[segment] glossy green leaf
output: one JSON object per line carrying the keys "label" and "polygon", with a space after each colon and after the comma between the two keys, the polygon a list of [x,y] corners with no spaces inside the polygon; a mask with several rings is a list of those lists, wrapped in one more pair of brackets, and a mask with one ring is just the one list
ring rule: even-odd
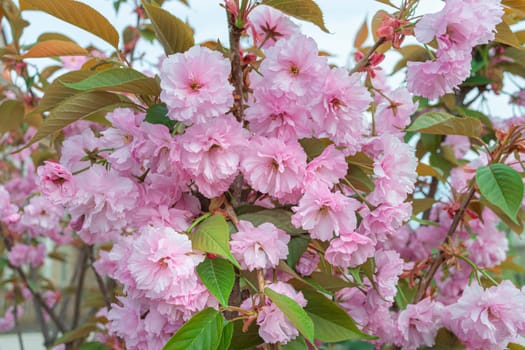
{"label": "glossy green leaf", "polygon": [[100,342],[89,342],[82,344],[79,349],[80,350],[107,350],[107,346],[104,344]]}
{"label": "glossy green leaf", "polygon": [[175,125],[175,121],[170,119],[167,114],[169,112],[165,103],[155,104],[149,107],[146,114],[145,121],[154,124],[161,124],[167,126],[171,131]]}
{"label": "glossy green leaf", "polygon": [[291,220],[292,212],[288,210],[280,209],[265,209],[260,211],[243,214],[239,216],[239,219],[244,220],[251,222],[254,226],[258,226],[264,223],[268,222],[274,224],[275,226],[292,235],[299,235],[305,232],[303,228],[296,228],[291,224]]}
{"label": "glossy green leaf", "polygon": [[206,349],[213,350],[217,349],[220,341],[224,323],[224,318],[220,312],[211,308],[207,308],[196,314],[181,327],[170,339],[163,348],[163,350],[199,350]]}
{"label": "glossy green leaf", "polygon": [[194,45],[194,38],[192,29],[185,23],[165,10],[155,5],[146,3],[145,1],[142,1],[143,6],[152,24],[154,30],[159,41],[162,45],[167,55],[186,51]]}
{"label": "glossy green leaf", "polygon": [[188,236],[192,242],[192,246],[194,249],[219,255],[227,259],[235,265],[240,268],[239,264],[231,253],[229,242],[229,228],[227,223],[223,216],[219,215],[213,215],[198,225],[196,230]]}
{"label": "glossy green leaf", "polygon": [[288,248],[289,254],[288,252],[287,262],[290,267],[294,268],[301,256],[306,250],[308,246],[309,242],[309,238],[306,236],[298,236],[296,237],[292,237],[288,244]]}
{"label": "glossy green leaf", "polygon": [[117,95],[106,92],[92,91],[94,92],[86,92],[72,97],[62,102],[58,106],[51,110],[50,114],[44,121],[42,125],[30,141],[25,147],[26,147],[52,134],[61,130],[68,125],[78,120],[84,119],[101,112],[108,112],[116,108],[121,107],[132,106],[125,102]]}
{"label": "glossy green leaf", "polygon": [[63,85],[73,89],[84,91],[90,90],[109,91],[125,92],[146,95],[159,96],[161,91],[159,83],[156,79],[148,77],[133,69],[127,68],[111,68],[96,73],[79,82],[71,83],[63,83]]}
{"label": "glossy green leaf", "polygon": [[294,300],[287,296],[276,292],[270,288],[265,288],[264,293],[283,313],[298,330],[306,339],[313,343],[314,335],[314,325],[312,320],[302,307]]}
{"label": "glossy green leaf", "polygon": [[19,101],[15,100],[5,100],[0,106],[0,135],[8,131],[14,130],[18,130],[24,120],[24,113],[25,109],[23,103]]}
{"label": "glossy green leaf", "polygon": [[326,290],[334,292],[340,290],[344,288],[354,287],[358,284],[349,282],[331,273],[320,271],[314,271],[309,277],[305,278],[307,282],[311,283],[313,285],[318,285]]}
{"label": "glossy green leaf", "polygon": [[226,260],[218,258],[212,259],[207,258],[197,266],[197,272],[201,281],[211,293],[211,294],[215,296],[221,305],[226,306],[228,305],[228,300],[234,285],[235,277],[235,273],[232,265]]}
{"label": "glossy green leaf", "polygon": [[270,6],[279,10],[284,13],[302,20],[308,21],[318,26],[322,30],[328,33],[329,31],[326,27],[324,23],[323,14],[321,10],[317,4],[312,0],[264,0],[262,4]]}
{"label": "glossy green leaf", "polygon": [[230,347],[234,350],[239,350],[252,349],[256,347],[264,342],[260,337],[258,331],[258,326],[253,321],[245,332],[242,330],[244,321],[240,320],[234,322],[234,330],[232,340]]}
{"label": "glossy green leaf", "polygon": [[234,329],[234,323],[230,321],[223,327],[221,339],[219,344],[217,348],[217,350],[228,350],[230,347],[232,340]]}
{"label": "glossy green leaf", "polygon": [[320,293],[309,289],[302,290],[304,296],[308,301],[308,305],[304,308],[313,321],[315,329],[315,339],[327,342],[337,342],[352,339],[376,339],[364,333],[358,328],[353,320],[346,311]]}
{"label": "glossy green leaf", "polygon": [[427,134],[448,135],[461,135],[473,137],[479,137],[482,130],[481,122],[475,118],[465,117],[456,117],[450,114],[443,112],[428,112],[419,117],[408,127],[407,131],[414,132],[419,132]]}
{"label": "glossy green leaf", "polygon": [[43,11],[53,16],[87,31],[99,37],[118,49],[119,39],[119,35],[117,31],[107,19],[89,5],[78,1],[70,0],[20,0],[20,6],[22,10],[38,10]]}
{"label": "glossy green leaf", "polygon": [[476,182],[483,197],[491,203],[499,208],[516,223],[517,221],[517,213],[521,206],[523,198],[524,188],[522,179],[519,173],[509,166],[502,164],[491,164],[493,165],[478,167],[476,174]]}

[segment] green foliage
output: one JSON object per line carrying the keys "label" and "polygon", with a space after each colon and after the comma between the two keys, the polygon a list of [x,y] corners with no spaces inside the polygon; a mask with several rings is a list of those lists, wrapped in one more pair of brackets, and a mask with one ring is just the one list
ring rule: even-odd
{"label": "green foliage", "polygon": [[476,119],[468,117],[456,117],[450,114],[443,112],[428,112],[418,117],[407,129],[407,131],[424,133],[428,134],[445,135],[461,135],[473,137],[479,137],[481,133],[481,122]]}
{"label": "green foliage", "polygon": [[301,256],[306,250],[308,246],[310,239],[306,236],[295,236],[297,237],[292,237],[288,245],[288,249],[289,253],[288,252],[287,262],[290,267],[294,268]]}
{"label": "green foliage", "polygon": [[80,81],[72,83],[62,83],[67,87],[77,90],[84,91],[92,90],[97,91],[111,91],[132,93],[146,95],[159,96],[161,91],[159,82],[156,79],[148,77],[141,73],[133,69],[127,68],[110,68],[96,73]]}
{"label": "green foliage", "polygon": [[181,327],[170,339],[165,345],[163,350],[201,350],[203,349],[216,350],[220,342],[224,324],[224,318],[220,312],[211,308],[207,308],[196,314]]}
{"label": "green foliage", "polygon": [[193,30],[185,23],[165,10],[155,5],[142,1],[143,6],[151,22],[157,38],[163,47],[166,54],[168,55],[186,51],[194,45]]}
{"label": "green foliage", "polygon": [[252,349],[264,342],[260,337],[258,333],[258,328],[255,322],[252,322],[245,332],[242,330],[243,324],[243,320],[238,321],[234,322],[234,330],[231,345],[230,345],[233,350],[239,350]]}
{"label": "green foliage", "polygon": [[308,347],[305,340],[301,335],[293,340],[284,345],[279,345],[279,349],[282,350],[306,350],[309,348]]}
{"label": "green foliage", "polygon": [[168,110],[165,102],[160,104],[155,104],[149,107],[146,114],[145,121],[154,124],[161,124],[167,126],[171,131],[175,125],[175,121],[171,120],[167,114]]}
{"label": "green foliage", "polygon": [[348,313],[323,295],[310,289],[303,289],[302,291],[308,303],[305,309],[308,315],[313,320],[315,331],[315,339],[327,342],[337,342],[352,339],[376,339],[359,330],[353,320]]}
{"label": "green foliage", "polygon": [[314,1],[310,0],[265,0],[261,3],[275,8],[289,15],[297,18],[303,20],[308,21],[318,26],[322,30],[328,33],[329,31],[325,26],[322,12],[318,5]]}
{"label": "green foliage", "polygon": [[268,222],[274,224],[275,226],[292,235],[300,235],[305,232],[302,228],[295,228],[291,223],[291,218],[292,214],[289,210],[281,209],[264,209],[259,211],[243,214],[239,216],[239,219],[251,222],[255,226]]}
{"label": "green foliage", "polygon": [[189,236],[192,243],[193,250],[194,249],[219,255],[227,259],[235,265],[235,266],[240,268],[239,264],[231,253],[229,242],[229,230],[228,225],[223,216],[219,215],[213,215],[202,222],[193,233]]}
{"label": "green foliage", "polygon": [[105,344],[98,342],[89,342],[82,344],[79,349],[80,350],[107,350],[107,348]]}
{"label": "green foliage", "polygon": [[215,296],[221,305],[226,306],[228,305],[228,300],[234,285],[235,277],[235,273],[231,264],[227,261],[219,258],[213,259],[206,258],[204,261],[197,266],[197,272],[201,281],[207,288],[211,294]]}
{"label": "green foliage", "polygon": [[0,134],[9,131],[13,130],[17,130],[20,126],[24,119],[24,105],[20,101],[12,100],[7,100],[0,105]]}
{"label": "green foliage", "polygon": [[500,209],[510,218],[517,223],[517,213],[521,206],[523,198],[524,188],[522,179],[519,173],[509,166],[502,164],[491,164],[493,165],[478,167],[476,174],[476,182],[482,195],[491,203]]}
{"label": "green foliage", "polygon": [[294,300],[287,296],[278,293],[269,288],[265,288],[264,293],[275,304],[306,339],[313,343],[314,335],[314,324],[309,316],[301,306]]}
{"label": "green foliage", "polygon": [[232,322],[228,322],[224,327],[222,333],[220,342],[217,348],[217,350],[228,350],[230,347],[232,340],[234,329],[234,323]]}

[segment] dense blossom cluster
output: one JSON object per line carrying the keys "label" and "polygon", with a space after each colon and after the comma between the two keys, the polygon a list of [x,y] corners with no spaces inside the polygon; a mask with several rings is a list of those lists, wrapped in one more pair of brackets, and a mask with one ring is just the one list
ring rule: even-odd
{"label": "dense blossom cluster", "polygon": [[[160,66],[161,101],[167,105],[167,116],[174,127],[148,122],[145,112],[121,107],[105,115],[110,127],[80,121],[65,129],[59,161],[46,161],[35,170],[31,157],[31,148],[9,157],[20,173],[0,186],[0,224],[9,233],[7,260],[12,268],[33,270],[43,265],[49,249],[72,243],[98,247],[93,269],[100,275],[117,281],[120,291],[112,304],[98,312],[105,321],[95,338],[108,343],[122,339],[128,349],[159,349],[195,314],[207,308],[219,309],[219,301],[199,278],[197,266],[218,256],[194,248],[195,222],[208,212],[230,219],[228,250],[239,268],[237,277],[257,273],[259,288],[265,287],[290,299],[304,309],[310,302],[293,281],[314,281],[315,273],[326,272],[346,285],[331,295],[363,332],[378,337],[374,345],[393,344],[408,350],[434,346],[438,332],[444,327],[471,349],[502,349],[525,333],[525,292],[508,281],[485,289],[478,284],[480,269],[496,267],[506,260],[510,245],[497,217],[487,206],[479,213],[467,212],[466,224],[449,234],[457,203],[446,201],[433,205],[421,226],[407,223],[416,213],[412,200],[418,184],[416,148],[404,140],[412,115],[419,109],[413,95],[433,99],[451,91],[469,76],[472,47],[490,42],[503,13],[499,1],[448,0],[440,12],[423,16],[414,28],[416,37],[421,43],[438,42],[435,60],[408,63],[407,87],[390,88],[380,70],[373,76],[330,66],[313,39],[301,34],[297,25],[277,10],[258,5],[248,17],[248,31],[265,56],[256,70],[246,71],[247,92],[243,121],[231,113],[234,100],[230,61],[219,52],[200,46],[167,57]],[[246,311],[245,326],[255,323],[263,342],[285,344],[297,338],[301,332],[270,297],[242,294],[237,308]],[[458,242],[469,258],[452,262],[436,272],[435,285],[416,300],[399,303],[400,292],[418,270],[447,238]],[[456,193],[465,193],[477,167],[488,164],[488,155],[472,161],[466,156],[471,147],[468,137],[448,135],[443,144],[462,166],[452,169],[449,181]],[[289,220],[285,225],[269,215],[263,223],[235,216],[226,201],[241,201],[246,214],[277,210]],[[0,331],[11,330],[24,308],[9,307],[0,321]],[[60,296],[49,288],[45,302],[52,307]],[[294,245],[300,238],[308,243],[297,257]],[[33,296],[22,290],[25,301]]]}

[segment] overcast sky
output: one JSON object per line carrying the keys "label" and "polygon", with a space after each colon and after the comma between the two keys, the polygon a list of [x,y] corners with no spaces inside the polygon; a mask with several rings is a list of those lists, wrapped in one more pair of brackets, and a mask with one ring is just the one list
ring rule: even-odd
{"label": "overcast sky", "polygon": [[[330,62],[343,66],[352,66],[354,62],[350,59],[353,48],[354,37],[365,18],[370,22],[373,15],[380,9],[391,11],[386,5],[373,0],[316,0],[324,13],[326,26],[331,31],[328,35],[312,24],[298,21],[304,33],[316,40],[320,49],[335,55],[330,58]],[[191,7],[186,7],[176,0],[166,0],[164,7],[183,20],[187,20],[196,31],[195,38],[197,43],[209,40],[220,39],[223,43],[228,43],[227,28],[224,9],[219,6],[220,0],[189,0]],[[34,43],[37,37],[44,32],[58,32],[66,34],[84,46],[91,43],[103,50],[111,50],[110,45],[94,36],[41,12],[28,11],[22,15],[32,24],[25,30],[22,42],[28,44]],[[118,16],[114,11],[111,0],[80,0],[95,8],[105,16],[121,32],[124,27],[135,22],[131,4],[135,1],[130,0],[122,5]],[[508,117],[512,114],[508,96],[490,96],[491,112],[502,117]],[[158,62],[158,57],[162,55],[162,50],[159,45],[153,46],[143,44],[137,51],[147,52],[146,61],[153,63]],[[418,14],[436,12],[443,6],[443,2],[436,0],[422,0],[418,9]],[[396,52],[388,51],[387,56],[382,65],[388,73],[400,57]],[[404,74],[398,74],[392,79],[395,85],[400,84],[404,78]],[[37,64],[43,60],[33,60]],[[394,4],[400,1],[393,0]],[[368,44],[372,43],[370,38]]]}

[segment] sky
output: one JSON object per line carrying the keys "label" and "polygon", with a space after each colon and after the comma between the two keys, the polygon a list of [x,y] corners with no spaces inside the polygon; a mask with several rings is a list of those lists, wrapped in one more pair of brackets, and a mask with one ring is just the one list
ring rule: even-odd
{"label": "sky", "polygon": [[[303,33],[314,38],[320,49],[334,55],[329,58],[330,63],[351,68],[354,63],[351,55],[356,51],[353,47],[354,38],[365,18],[370,22],[375,13],[380,10],[392,11],[389,7],[377,1],[371,0],[315,0],[323,11],[326,25],[331,33],[325,33],[314,25],[303,21],[296,21],[301,27]],[[195,30],[195,43],[218,39],[224,43],[228,42],[225,10],[219,5],[221,0],[189,0],[190,7],[185,6],[177,0],[166,0],[163,7],[181,19],[188,22]],[[21,43],[33,44],[42,32],[57,32],[66,34],[83,46],[92,44],[102,50],[111,51],[111,46],[100,39],[84,31],[41,12],[27,11],[22,16],[32,24],[26,29]],[[120,12],[116,14],[112,4],[113,0],[79,0],[90,5],[104,15],[117,29],[121,33],[124,27],[134,22],[133,4],[136,0],[129,0],[121,5]],[[500,117],[510,117],[513,113],[512,107],[508,104],[509,97],[505,95],[499,97],[492,94],[489,98],[490,111]],[[137,52],[146,52],[145,60],[155,65],[163,53],[160,44],[150,45],[142,43]],[[440,10],[443,6],[443,2],[436,0],[421,0],[416,14],[432,13]],[[389,73],[401,56],[396,52],[389,50],[386,54],[386,59],[381,65]],[[396,86],[403,83],[404,73],[400,73],[391,78],[392,85]],[[33,63],[40,66],[46,64],[44,59],[34,59]],[[404,44],[412,44],[416,43],[414,38],[409,38]],[[371,45],[373,40],[369,38],[365,45]],[[398,3],[402,0],[392,0],[393,3]],[[508,84],[515,90],[514,84]]]}

